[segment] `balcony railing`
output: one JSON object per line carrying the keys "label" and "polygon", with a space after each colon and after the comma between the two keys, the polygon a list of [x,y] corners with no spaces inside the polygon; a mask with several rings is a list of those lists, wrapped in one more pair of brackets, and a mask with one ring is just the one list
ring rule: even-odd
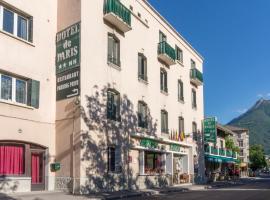
{"label": "balcony railing", "polygon": [[170,66],[171,65],[175,64],[175,63],[176,56],[175,49],[170,46],[166,41],[165,41],[158,43],[158,55],[159,59],[160,59],[168,65]]}
{"label": "balcony railing", "polygon": [[208,146],[205,148],[205,152],[206,154],[218,156],[231,158],[236,159],[237,159],[237,153],[230,150],[226,150],[222,148],[216,148],[213,146]]}
{"label": "balcony railing", "polygon": [[203,83],[203,75],[198,69],[194,68],[192,70],[191,68],[190,74],[191,82],[192,82],[197,85],[202,85]]}
{"label": "balcony railing", "polygon": [[104,14],[105,14],[104,18],[114,25],[118,27],[121,31],[126,32],[130,30],[131,30],[131,11],[127,8],[118,0],[105,0],[104,9]]}
{"label": "balcony railing", "polygon": [[226,151],[224,149],[220,148],[219,151],[219,155],[221,156],[225,156],[226,155]]}

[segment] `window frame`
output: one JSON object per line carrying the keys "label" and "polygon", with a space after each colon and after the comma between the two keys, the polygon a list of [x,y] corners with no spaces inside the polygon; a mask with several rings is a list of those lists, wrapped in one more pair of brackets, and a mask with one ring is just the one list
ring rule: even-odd
{"label": "window frame", "polygon": [[[28,80],[24,79],[14,76],[7,74],[1,73],[0,71],[0,101],[9,102],[13,102],[11,103],[27,106],[28,98]],[[11,84],[12,88],[11,95],[11,99],[3,99],[2,96],[2,76],[10,77],[12,82]],[[17,102],[16,97],[17,99],[17,87],[16,89],[17,84],[17,80],[19,80],[25,82],[25,103]]]}
{"label": "window frame", "polygon": [[178,91],[177,89],[178,93],[178,101],[180,102],[184,102],[184,84],[182,80],[180,79],[178,79],[177,85],[178,89],[177,87]]}
{"label": "window frame", "polygon": [[167,42],[167,37],[160,29],[159,34],[159,43],[163,42]]}
{"label": "window frame", "polygon": [[[161,112],[161,133],[165,134],[169,134],[169,130],[168,123],[169,119],[168,121],[169,117],[168,119],[168,112],[164,109],[162,109]],[[164,123],[165,127],[163,127],[163,126],[163,114],[165,117],[165,125]]]}
{"label": "window frame", "polygon": [[160,90],[163,92],[168,93],[168,74],[167,72],[164,68],[160,68]]}
{"label": "window frame", "polygon": [[[148,82],[147,71],[147,58],[144,54],[140,53],[138,53],[138,78],[146,82]],[[144,74],[142,74],[142,66],[144,69]],[[140,64],[144,63],[143,66]]]}
{"label": "window frame", "polygon": [[191,91],[193,92],[191,92],[192,96],[191,94],[192,102],[191,100],[192,104],[192,108],[194,109],[197,109],[197,93],[195,89],[193,87]]}
{"label": "window frame", "polygon": [[[117,67],[121,67],[121,44],[120,40],[115,34],[109,33],[108,34],[108,38],[107,42],[108,40],[107,47],[107,62],[117,66]],[[117,48],[116,53],[118,57],[117,56],[117,60],[113,60],[116,59],[112,57],[115,55],[110,55],[110,38],[112,38],[114,42],[113,44],[112,51],[111,53],[114,54],[115,46],[115,44],[118,44]]]}
{"label": "window frame", "polygon": [[[114,146],[109,146],[107,149],[107,169],[109,173],[116,173],[116,147]],[[114,166],[112,166],[112,149],[114,153],[113,159],[114,157]]]}
{"label": "window frame", "polygon": [[179,118],[178,116],[178,130],[179,134],[184,133],[185,133],[185,122],[184,117],[180,116]]}
{"label": "window frame", "polygon": [[[137,114],[138,120],[138,126],[139,128],[148,129],[148,105],[143,101],[138,101],[138,116]],[[139,122],[141,121],[139,120],[143,118],[139,116],[142,115],[143,117],[143,113],[140,113],[141,109],[140,111],[140,106],[143,106],[144,108],[145,114],[144,112],[145,116],[145,121],[143,122],[144,121]],[[144,123],[144,125],[141,124]]]}
{"label": "window frame", "polygon": [[[33,30],[32,26],[30,28],[30,20],[32,25],[32,18],[33,19],[30,15],[26,14],[23,12],[16,9],[14,9],[9,6],[4,4],[0,4],[0,31],[12,36],[18,39],[26,42],[33,43],[33,39],[29,37],[33,35]],[[11,33],[5,30],[4,29],[4,10],[6,10],[13,13],[13,32]],[[25,20],[26,20],[26,37],[22,36],[19,36],[18,33],[19,17],[20,17]]]}
{"label": "window frame", "polygon": [[[178,61],[182,64],[183,64],[183,50],[179,47],[176,45],[175,45],[176,59]],[[179,54],[181,55],[179,59],[179,55],[178,52],[182,52]]]}
{"label": "window frame", "polygon": [[195,69],[196,67],[196,63],[192,58],[191,60],[191,69]]}
{"label": "window frame", "polygon": [[[106,108],[107,112],[107,119],[120,122],[121,120],[121,107],[120,109],[121,105],[121,98],[120,94],[117,90],[113,89],[112,90],[111,88],[107,90],[107,104]],[[118,96],[117,99],[118,97],[116,108],[115,115],[117,116],[110,116],[109,113],[109,108],[108,110],[109,106],[109,96],[108,94],[110,93],[114,95],[114,96]],[[115,103],[114,101],[113,103]]]}

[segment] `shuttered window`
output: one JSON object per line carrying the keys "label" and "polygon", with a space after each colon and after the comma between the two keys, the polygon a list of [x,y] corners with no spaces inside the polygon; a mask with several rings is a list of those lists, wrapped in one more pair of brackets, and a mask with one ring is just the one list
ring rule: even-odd
{"label": "shuttered window", "polygon": [[108,36],[108,62],[111,63],[116,64],[114,65],[120,66],[120,42],[118,38],[115,37],[117,36],[110,34]]}
{"label": "shuttered window", "polygon": [[112,120],[119,121],[120,121],[120,95],[117,91],[108,89],[110,90],[107,91],[107,118]]}
{"label": "shuttered window", "polygon": [[21,78],[16,77],[9,75],[4,74],[0,74],[0,80],[1,78],[0,84],[0,88],[1,88],[0,92],[0,96],[2,100],[8,101],[16,103],[25,104],[32,107],[37,108],[39,108],[39,101],[40,85],[39,81],[37,81],[29,79],[28,80]]}

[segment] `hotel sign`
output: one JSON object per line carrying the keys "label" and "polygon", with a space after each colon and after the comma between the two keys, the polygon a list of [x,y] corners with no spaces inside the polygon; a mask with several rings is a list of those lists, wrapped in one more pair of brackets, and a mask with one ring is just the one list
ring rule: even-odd
{"label": "hotel sign", "polygon": [[77,23],[56,34],[56,74],[58,74],[74,68],[79,66],[80,64],[80,23]]}
{"label": "hotel sign", "polygon": [[73,69],[57,75],[56,80],[56,100],[59,101],[61,100],[71,98],[80,95],[80,68],[78,67],[74,69]]}
{"label": "hotel sign", "polygon": [[217,135],[217,121],[215,117],[211,117],[213,118],[208,118],[204,119],[203,125],[204,133],[204,141],[207,142],[211,142],[216,143]]}

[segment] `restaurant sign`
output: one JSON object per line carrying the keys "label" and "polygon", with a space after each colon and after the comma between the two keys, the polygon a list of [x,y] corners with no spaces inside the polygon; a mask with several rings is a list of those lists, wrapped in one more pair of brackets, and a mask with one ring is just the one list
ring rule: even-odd
{"label": "restaurant sign", "polygon": [[171,152],[172,151],[179,152],[181,151],[181,146],[177,144],[171,144],[170,147]]}
{"label": "restaurant sign", "polygon": [[216,143],[217,135],[217,121],[215,117],[211,117],[213,118],[208,118],[204,119],[203,123],[204,137],[204,141],[207,142],[211,142]]}
{"label": "restaurant sign", "polygon": [[80,22],[69,27],[58,33],[57,32],[56,39],[56,74],[58,74],[71,69],[79,66],[80,64]]}
{"label": "restaurant sign", "polygon": [[158,147],[158,142],[155,141],[150,139],[141,139],[140,144],[140,146],[151,149],[157,149]]}
{"label": "restaurant sign", "polygon": [[73,69],[57,75],[56,80],[56,100],[59,101],[61,100],[71,98],[80,95],[80,67]]}

